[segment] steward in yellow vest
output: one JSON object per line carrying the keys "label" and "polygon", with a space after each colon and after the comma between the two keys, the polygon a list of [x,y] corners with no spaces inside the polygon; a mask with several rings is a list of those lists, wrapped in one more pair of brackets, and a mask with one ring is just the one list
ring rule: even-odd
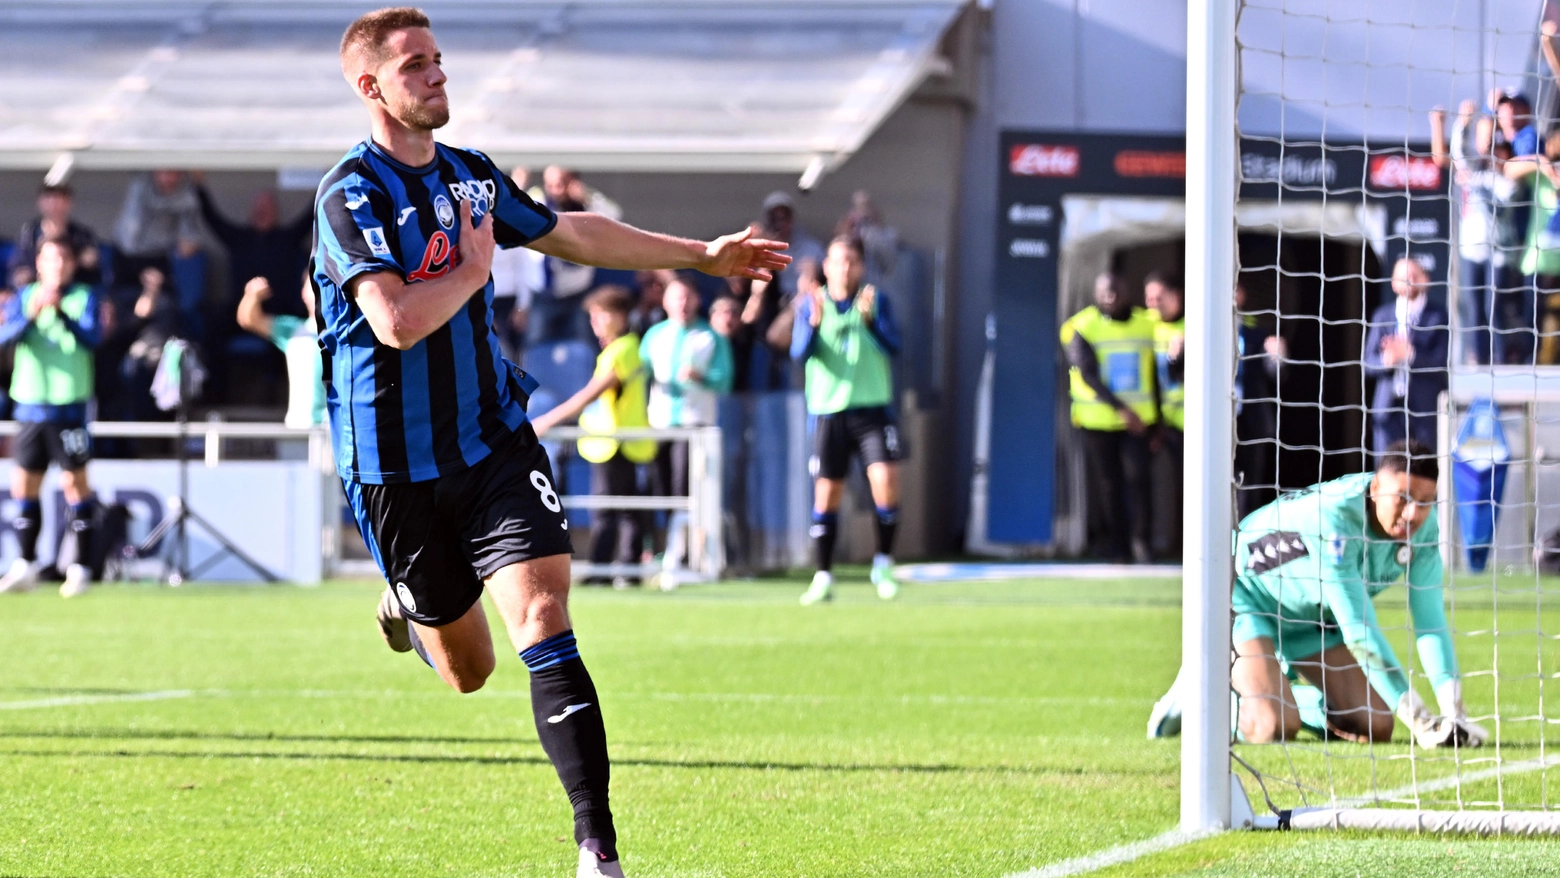
{"label": "steward in yellow vest", "polygon": [[1145,296],[1154,325],[1154,347],[1160,398],[1161,421],[1177,431],[1184,431],[1184,345],[1185,329],[1184,294],[1179,281],[1155,272],[1145,282]]}
{"label": "steward in yellow vest", "polygon": [[1059,335],[1070,366],[1071,418],[1087,464],[1090,554],[1110,561],[1148,563],[1153,560],[1149,539],[1151,515],[1149,503],[1150,436],[1159,422],[1158,380],[1154,351],[1154,324],[1147,311],[1132,305],[1121,279],[1107,272],[1096,279],[1093,304],[1064,322]]}
{"label": "steward in yellow vest", "polygon": [[1070,365],[1071,419],[1075,427],[1092,430],[1141,432],[1159,421],[1158,410],[1154,323],[1147,310],[1133,306],[1123,293],[1115,289],[1121,285],[1113,276],[1103,274],[1096,284],[1095,305],[1085,308],[1063,323],[1059,334]]}

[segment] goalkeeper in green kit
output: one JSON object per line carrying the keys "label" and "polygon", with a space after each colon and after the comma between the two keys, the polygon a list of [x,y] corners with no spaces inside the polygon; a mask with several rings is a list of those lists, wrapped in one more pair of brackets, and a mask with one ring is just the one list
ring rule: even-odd
{"label": "goalkeeper in green kit", "polygon": [[[1376,472],[1351,475],[1283,496],[1243,520],[1235,541],[1231,685],[1238,699],[1238,729],[1244,742],[1263,743],[1293,739],[1302,728],[1358,742],[1391,740],[1396,715],[1421,747],[1480,746],[1488,732],[1468,719],[1462,700],[1460,678],[1443,605],[1438,523],[1432,513],[1437,495],[1438,466],[1432,451],[1416,443],[1397,443],[1380,458]],[[1412,686],[1377,621],[1373,599],[1406,574],[1409,609],[1421,663],[1434,688],[1439,712],[1433,713]],[[1149,737],[1166,737],[1180,732],[1180,677],[1154,708],[1148,727]],[[1297,701],[1292,681],[1297,676],[1321,691],[1323,703],[1313,707]]]}

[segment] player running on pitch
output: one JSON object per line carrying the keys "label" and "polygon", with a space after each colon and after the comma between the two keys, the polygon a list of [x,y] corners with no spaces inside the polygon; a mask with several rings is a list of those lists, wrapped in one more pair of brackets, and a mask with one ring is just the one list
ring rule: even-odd
{"label": "player running on pitch", "polygon": [[793,326],[791,358],[804,363],[807,412],[815,418],[815,449],[811,464],[816,481],[811,531],[818,570],[800,601],[805,606],[832,599],[832,556],[837,533],[839,510],[852,454],[861,456],[877,513],[877,549],[870,575],[880,599],[896,598],[899,588],[892,574],[892,551],[898,516],[898,462],[902,455],[892,408],[892,373],[889,357],[899,351],[900,339],[889,301],[869,285],[862,286],[865,264],[863,243],[858,238],[843,236],[830,241],[823,266],[826,288],[814,288],[800,299]]}
{"label": "player running on pitch", "polygon": [[[1303,726],[1353,741],[1388,741],[1393,733],[1395,712],[1421,747],[1482,745],[1488,732],[1470,721],[1463,706],[1458,668],[1443,605],[1438,523],[1431,513],[1437,496],[1438,465],[1432,451],[1416,443],[1397,443],[1382,457],[1375,472],[1351,475],[1284,496],[1251,514],[1241,523],[1235,550],[1231,684],[1239,699],[1238,724],[1242,739],[1253,744],[1293,739]],[[1436,691],[1440,715],[1433,715],[1411,685],[1377,621],[1373,599],[1407,573],[1408,603],[1421,661]],[[1155,706],[1148,725],[1149,737],[1175,735],[1181,724],[1178,681]],[[1322,692],[1324,705],[1305,721],[1290,682],[1293,672]]]}
{"label": "player running on pitch", "polygon": [[522,408],[533,381],[502,358],[493,331],[490,267],[494,246],[527,246],[570,262],[630,269],[678,268],[763,279],[787,263],[783,243],[752,239],[747,231],[706,243],[651,234],[591,213],[556,214],[531,200],[483,154],[436,144],[433,135],[450,117],[440,53],[422,11],[403,7],[371,11],[348,26],[341,43],[342,72],[371,115],[372,138],[354,147],[322,181],[317,194],[312,280],[318,295],[317,319],[337,467],[365,540],[391,585],[380,602],[379,623],[387,641],[397,651],[415,650],[452,688],[468,693],[481,687],[496,665],[480,595],[487,588],[530,675],[535,729],[573,804],[580,876],[622,876],[608,799],[609,762],[599,697],[577,650],[567,609],[571,543],[548,463]]}

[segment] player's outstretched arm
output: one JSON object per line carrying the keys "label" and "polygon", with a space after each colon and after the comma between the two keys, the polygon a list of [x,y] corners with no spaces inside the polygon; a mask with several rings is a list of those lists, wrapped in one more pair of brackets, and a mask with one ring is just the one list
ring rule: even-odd
{"label": "player's outstretched arm", "polygon": [[1481,746],[1488,738],[1488,730],[1469,719],[1463,702],[1460,675],[1448,621],[1444,611],[1443,567],[1439,552],[1431,546],[1416,553],[1408,571],[1407,581],[1409,610],[1421,663],[1434,688],[1440,714],[1451,721],[1448,742],[1456,738],[1463,746]]}
{"label": "player's outstretched arm", "polygon": [[647,232],[597,214],[587,213],[562,213],[552,231],[528,245],[534,250],[575,263],[613,269],[638,270],[667,269],[694,269],[716,276],[736,276],[769,281],[773,272],[783,269],[792,259],[780,252],[789,246],[784,242],[755,238],[751,228],[706,242]]}
{"label": "player's outstretched arm", "polygon": [[596,374],[587,385],[568,399],[548,411],[530,419],[533,429],[539,437],[544,436],[554,426],[576,418],[592,403],[604,393],[610,390],[616,390],[621,384],[615,372],[609,370]]}
{"label": "player's outstretched arm", "polygon": [[495,245],[492,220],[485,216],[475,224],[471,223],[471,202],[463,200],[460,205],[459,262],[449,273],[433,280],[409,284],[396,272],[375,272],[359,275],[350,282],[349,292],[356,300],[376,337],[381,343],[405,351],[444,325],[475,295],[480,294],[488,280]]}

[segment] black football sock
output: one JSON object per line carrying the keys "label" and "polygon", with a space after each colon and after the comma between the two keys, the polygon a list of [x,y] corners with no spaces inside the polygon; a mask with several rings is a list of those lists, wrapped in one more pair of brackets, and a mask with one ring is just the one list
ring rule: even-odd
{"label": "black football sock", "polygon": [[90,568],[91,564],[91,548],[93,536],[93,516],[95,504],[94,499],[90,497],[69,507],[70,528],[75,540],[75,563]]}
{"label": "black football sock", "polygon": [[29,563],[37,561],[37,546],[42,523],[41,502],[36,498],[22,498],[17,500],[18,512],[12,524],[18,540],[21,557]]}
{"label": "black football sock", "polygon": [[814,511],[810,534],[814,542],[816,570],[828,573],[832,568],[832,561],[838,529],[838,514],[833,512],[822,512]]}
{"label": "black football sock", "polygon": [[519,653],[530,671],[532,707],[539,738],[563,785],[574,810],[576,842],[606,861],[618,860],[615,830],[608,802],[610,769],[604,725],[597,694],[590,676],[578,654],[573,631],[559,633]]}
{"label": "black football sock", "polygon": [[876,510],[876,524],[877,554],[885,556],[892,556],[898,521],[898,506],[886,507],[878,506]]}

